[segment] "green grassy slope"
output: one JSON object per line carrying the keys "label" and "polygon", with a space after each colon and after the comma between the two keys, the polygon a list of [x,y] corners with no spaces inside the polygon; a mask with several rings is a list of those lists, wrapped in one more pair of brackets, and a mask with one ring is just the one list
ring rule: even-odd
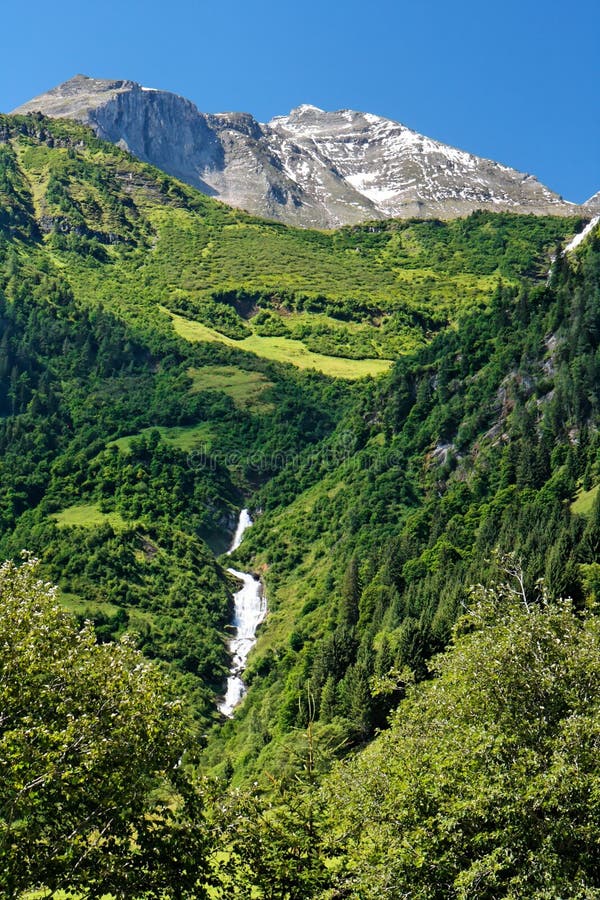
{"label": "green grassy slope", "polygon": [[[68,280],[77,298],[91,305],[101,304],[138,326],[151,324],[158,334],[173,328],[161,307],[209,327],[211,332],[179,327],[179,333],[208,340],[232,339],[240,349],[346,377],[352,367],[323,360],[323,356],[366,360],[355,369],[361,374],[380,374],[386,363],[366,362],[371,358],[388,360],[415,349],[463,312],[488,301],[499,280],[543,276],[555,245],[580,227],[577,220],[478,214],[457,222],[391,222],[344,229],[336,233],[312,232],[261,221],[217,203],[95,138],[83,126],[34,117],[0,117],[3,220],[6,234],[35,239]],[[288,345],[274,338],[301,342]]]}
{"label": "green grassy slope", "polygon": [[308,724],[320,750],[341,752],[369,741],[402,696],[403,679],[428,677],[428,658],[446,645],[454,619],[469,603],[469,586],[498,578],[494,551],[513,552],[522,563],[528,595],[536,597],[543,577],[550,597],[571,596],[577,604],[595,605],[600,594],[600,466],[598,352],[600,337],[600,244],[597,236],[569,266],[563,262],[548,286],[498,291],[491,309],[471,315],[415,356],[397,364],[391,376],[363,395],[318,452],[298,459],[260,491],[254,502],[264,511],[237,552],[238,564],[264,573],[270,611],[248,669],[249,694],[233,722],[213,735],[204,760],[238,782],[266,771],[291,770]]}
{"label": "green grassy slope", "polygon": [[[426,856],[409,855],[406,889],[446,897],[456,873],[440,884],[429,842],[430,807],[421,798],[433,797],[442,859],[453,871],[465,855],[460,884],[496,894],[498,834],[510,870],[516,856],[510,830],[498,829],[498,798],[507,802],[528,879],[532,846],[590,869],[568,867],[558,890],[539,869],[548,896],[563,895],[579,877],[582,890],[597,888],[597,829],[591,806],[598,727],[591,679],[597,675],[597,654],[564,670],[553,663],[564,652],[550,634],[552,668],[537,666],[520,597],[516,631],[525,666],[507,641],[514,707],[502,697],[492,728],[513,708],[521,737],[534,721],[533,752],[515,758],[514,741],[490,731],[500,783],[480,777],[491,771],[480,718],[467,711],[476,754],[462,755],[464,722],[446,717],[443,692],[433,722],[396,746],[402,714],[387,738],[378,738],[413,680],[418,694],[436,696],[430,657],[446,646],[455,618],[472,603],[469,585],[498,581],[497,550],[515,553],[531,603],[540,600],[540,577],[549,598],[573,597],[573,629],[581,632],[584,606],[593,619],[600,593],[600,236],[592,236],[568,261],[559,257],[547,279],[549,256],[579,222],[479,213],[457,222],[381,222],[332,233],[303,232],[256,220],[221,206],[68,123],[0,116],[0,560],[30,547],[72,614],[93,621],[99,642],[117,641],[126,631],[163,668],[193,709],[207,744],[200,759],[185,759],[216,775],[209,788],[215,802],[196,832],[219,837],[211,896],[266,896],[276,883],[303,896],[366,897],[391,884],[408,851],[385,773],[410,794],[405,767],[418,767],[416,839]],[[264,578],[270,609],[245,675],[250,692],[232,721],[222,722],[214,705],[230,664],[225,644],[235,583],[224,569],[231,562]],[[241,505],[251,506],[256,520],[233,559],[222,557]],[[531,763],[544,755],[553,777],[543,784],[547,815],[540,819],[539,792],[531,790]],[[450,776],[439,791],[414,747],[434,746],[432,761]],[[358,762],[318,789],[320,776],[351,749]],[[478,805],[465,804],[456,765],[464,756]],[[556,769],[547,724],[558,722],[567,752]],[[457,735],[455,759],[430,743],[440,729]],[[558,822],[558,854],[543,837],[548,823]],[[517,758],[517,792],[504,776],[506,760]],[[562,777],[584,746],[585,762],[574,779]],[[578,691],[586,700],[585,721],[569,713]],[[290,345],[315,369],[287,364]],[[470,670],[461,683],[471,702],[478,697]],[[227,791],[257,781],[257,797]],[[573,843],[573,812],[588,818]],[[500,682],[495,671],[487,683],[496,701]],[[532,816],[521,816],[523,791],[531,802]],[[477,853],[485,843],[491,853],[480,866]],[[568,804],[553,803],[566,783]],[[372,814],[363,830],[364,797]]]}
{"label": "green grassy slope", "polygon": [[[0,554],[13,555],[25,545],[37,552],[73,608],[89,612],[105,640],[132,628],[146,652],[172,667],[209,716],[211,694],[222,685],[227,663],[224,638],[233,586],[206,546],[223,551],[238,508],[251,496],[266,512],[244,551],[268,571],[272,625],[250,673],[267,671],[299,619],[317,639],[335,613],[327,601],[354,551],[356,532],[367,547],[382,546],[421,498],[418,454],[435,446],[433,431],[425,438],[412,437],[397,461],[369,474],[370,458],[379,460],[389,436],[383,426],[403,390],[410,397],[420,376],[410,374],[398,389],[398,358],[419,373],[440,340],[461,346],[459,372],[442,378],[470,381],[489,349],[474,325],[513,295],[516,283],[542,284],[551,251],[580,225],[574,220],[479,214],[454,222],[388,222],[325,233],[286,228],[225,207],[100,141],[80,125],[34,117],[0,117],[0,443]],[[450,393],[443,401],[436,441],[449,441],[460,414]],[[283,729],[293,721],[298,697],[280,678]],[[461,430],[467,444],[479,431],[476,402]]]}

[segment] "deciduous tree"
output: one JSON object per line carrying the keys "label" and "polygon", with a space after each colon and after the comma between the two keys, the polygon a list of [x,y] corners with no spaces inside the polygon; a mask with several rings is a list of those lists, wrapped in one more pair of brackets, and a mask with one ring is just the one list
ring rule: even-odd
{"label": "deciduous tree", "polygon": [[202,898],[207,838],[202,822],[200,797],[179,766],[179,759],[193,737],[182,704],[172,698],[166,679],[129,644],[97,644],[91,627],[78,628],[74,620],[59,606],[54,588],[40,580],[36,562],[28,558],[21,567],[6,562],[0,570],[0,894],[12,899],[33,888],[73,890],[82,895],[111,893],[118,897]]}

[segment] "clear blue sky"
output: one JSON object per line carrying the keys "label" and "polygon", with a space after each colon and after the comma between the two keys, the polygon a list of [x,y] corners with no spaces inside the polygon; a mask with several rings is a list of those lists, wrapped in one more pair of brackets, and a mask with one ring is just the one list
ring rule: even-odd
{"label": "clear blue sky", "polygon": [[582,201],[600,188],[600,4],[595,0],[567,3],[556,0],[380,0],[373,2],[350,0],[209,0],[56,0],[4,3],[0,36],[0,110],[5,112],[77,73],[109,78],[127,78],[188,96],[202,111],[244,110],[264,121],[305,101],[329,109],[349,107],[386,115],[430,136],[531,173],[569,200]]}

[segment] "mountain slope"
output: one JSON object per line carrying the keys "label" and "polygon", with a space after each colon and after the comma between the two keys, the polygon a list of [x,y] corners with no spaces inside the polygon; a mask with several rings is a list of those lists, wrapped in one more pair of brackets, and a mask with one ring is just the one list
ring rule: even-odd
{"label": "mountain slope", "polygon": [[[93,621],[102,642],[130,631],[146,655],[167,666],[199,718],[217,718],[214,696],[220,689],[229,665],[224,636],[235,584],[213,556],[224,547],[249,486],[270,473],[251,469],[250,458],[274,441],[285,457],[332,430],[335,404],[344,407],[346,386],[298,372],[219,345],[193,344],[175,336],[170,317],[156,306],[169,292],[168,277],[157,270],[148,285],[142,263],[160,244],[160,217],[171,218],[174,231],[185,206],[183,187],[109,144],[100,143],[88,129],[74,123],[0,117],[0,555],[15,558],[25,546],[42,559],[44,573],[59,583],[61,600],[77,616]],[[181,234],[179,244],[191,256],[200,231],[235,225],[245,218],[185,187],[191,200],[187,215],[197,228]]]}
{"label": "mountain slope", "polygon": [[0,117],[1,159],[6,172],[5,233],[40,240],[55,253],[67,254],[69,278],[76,295],[90,304],[100,303],[146,331],[150,325],[157,333],[172,334],[172,323],[185,339],[218,342],[269,358],[352,378],[385,371],[396,355],[412,350],[473,306],[488,302],[500,278],[544,277],[557,243],[580,229],[583,220],[475,213],[470,219],[439,222],[388,221],[326,234],[261,221],[219,203],[133,159],[130,155],[93,137],[89,129],[72,122],[31,117]]}
{"label": "mountain slope", "polygon": [[[227,667],[224,633],[233,585],[206,547],[223,550],[238,508],[252,497],[263,510],[244,553],[256,552],[256,566],[269,565],[270,639],[289,641],[289,625],[311,599],[335,603],[337,568],[346,566],[365,516],[375,516],[368,537],[383,544],[420,496],[402,481],[406,457],[417,470],[419,454],[434,438],[412,422],[407,454],[373,482],[361,451],[374,452],[408,414],[415,389],[426,410],[431,387],[420,372],[445,336],[459,335],[461,361],[450,379],[469,386],[487,349],[472,322],[487,321],[502,298],[514,298],[522,283],[543,292],[551,254],[580,228],[583,220],[484,213],[448,222],[391,221],[324,234],[261,221],[219,203],[138,160],[74,122],[23,116],[0,118],[0,555],[14,556],[25,546],[42,556],[45,571],[59,582],[64,602],[79,615],[94,619],[102,640],[133,630],[147,654],[168,664],[201,715],[218,718],[213,702]],[[445,456],[458,413],[449,401],[438,413],[436,455]],[[316,372],[289,365],[290,349],[309,353]],[[360,374],[384,372],[401,359],[391,380],[351,382]],[[477,412],[469,411],[465,441],[476,434]],[[281,714],[289,726],[298,702],[295,694]],[[405,365],[411,374],[398,386],[398,371]]]}
{"label": "mountain slope", "polygon": [[18,114],[40,111],[48,116],[73,118],[90,125],[101,138],[107,139],[208,194],[252,213],[305,227],[328,228],[374,219],[409,216],[451,218],[479,209],[508,210],[525,213],[571,215],[578,210],[530,176],[424,137],[400,124],[378,116],[347,110],[327,112],[307,104],[266,124],[258,123],[251,115],[242,113],[203,114],[188,100],[168,92],[145,88],[132,81],[106,81],[79,75],[16,109]]}
{"label": "mountain slope", "polygon": [[248,697],[232,723],[211,737],[205,761],[238,781],[268,771],[291,773],[307,727],[322,754],[367,743],[402,697],[407,680],[428,678],[428,658],[446,645],[455,618],[470,605],[470,585],[488,583],[498,577],[497,554],[512,553],[522,567],[525,591],[535,598],[542,576],[550,597],[567,596],[594,609],[600,592],[600,431],[600,401],[597,354],[600,343],[600,242],[597,230],[554,270],[549,285],[498,288],[491,308],[466,315],[455,330],[444,331],[429,347],[397,362],[392,373],[358,397],[321,454],[299,457],[259,492],[254,501],[263,512],[238,552],[239,566],[265,572],[270,613],[247,672]]}
{"label": "mountain slope", "polygon": [[[148,835],[126,831],[126,884],[79,878],[81,852],[98,846],[96,822],[85,809],[85,842],[74,841],[70,823],[49,846],[46,826],[104,753],[104,740],[81,743],[79,715],[39,744],[12,652],[3,665],[9,699],[3,736],[19,810],[11,835],[24,846],[33,827],[52,870],[24,862],[7,842],[9,890],[15,895],[14,870],[33,891],[195,897],[206,893],[193,874],[209,843],[215,849],[207,876],[213,897],[366,898],[409,893],[446,900],[466,893],[594,897],[598,890],[598,600],[600,596],[600,238],[596,225],[579,244],[570,239],[583,220],[481,212],[454,221],[385,221],[325,234],[264,222],[219,204],[68,121],[0,116],[0,559],[31,547],[78,621],[92,620],[99,643],[117,640],[127,631],[192,706],[207,745],[199,759],[192,740],[168,764],[180,797],[152,780],[153,806],[144,806]],[[247,671],[248,696],[232,721],[223,722],[214,704],[230,663],[225,642],[235,586],[219,559],[242,503],[257,517],[231,563],[265,579],[269,611]],[[320,342],[322,366],[385,349],[394,365],[379,379],[337,379],[248,353],[247,335],[279,341],[285,327],[295,345]],[[497,551],[511,551],[508,563],[525,584],[484,615],[489,626],[473,632],[473,615],[438,681],[430,656],[447,644],[455,618],[474,604],[469,585],[498,582]],[[192,785],[183,783],[188,766],[212,771],[199,815]],[[39,746],[61,760],[28,784],[22,785]],[[48,666],[37,667],[25,640],[32,700],[48,685]],[[318,784],[334,760],[352,747],[350,766]],[[73,655],[69,681],[81,699],[77,678],[85,669]],[[42,653],[53,646],[52,630],[44,616]],[[105,739],[121,761],[128,751],[109,737]],[[65,855],[75,858],[75,871],[61,875]],[[176,834],[166,827],[166,807],[176,816]],[[151,852],[152,866],[140,869],[141,849]],[[94,703],[107,711],[94,677]],[[53,678],[52,702],[65,683]],[[411,681],[413,701],[399,707]]]}

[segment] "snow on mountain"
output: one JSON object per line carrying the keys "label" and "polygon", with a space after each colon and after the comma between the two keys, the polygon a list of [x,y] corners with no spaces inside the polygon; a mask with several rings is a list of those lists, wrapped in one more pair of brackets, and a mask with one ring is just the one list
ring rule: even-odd
{"label": "snow on mountain", "polygon": [[590,212],[600,212],[600,191],[598,191],[583,204],[584,209]]}
{"label": "snow on mountain", "polygon": [[175,94],[141,86],[132,81],[105,81],[80,75],[18,108],[15,113],[40,111],[47,115],[73,118],[88,124],[100,135],[218,199],[256,214],[298,225],[325,228],[390,217],[455,217],[479,208],[520,212],[570,214],[580,210],[541,184],[534,177],[423,136],[401,124],[376,115],[349,110],[328,112],[307,103],[262,125],[247,113],[204,114],[191,102]]}
{"label": "snow on mountain", "polygon": [[[300,107],[288,115],[274,118],[267,126],[282,139],[276,146],[285,169],[304,190],[313,190],[323,183],[323,172],[333,176],[342,190],[347,186],[372,205],[376,217],[437,216],[445,217],[463,214],[479,207],[539,212],[570,210],[572,206],[542,185],[534,178],[489,160],[483,159],[423,136],[400,124],[372,114],[346,110],[330,113],[310,107]],[[310,160],[309,168],[295,165],[285,152],[292,141],[296,160],[300,148],[302,161]]]}

